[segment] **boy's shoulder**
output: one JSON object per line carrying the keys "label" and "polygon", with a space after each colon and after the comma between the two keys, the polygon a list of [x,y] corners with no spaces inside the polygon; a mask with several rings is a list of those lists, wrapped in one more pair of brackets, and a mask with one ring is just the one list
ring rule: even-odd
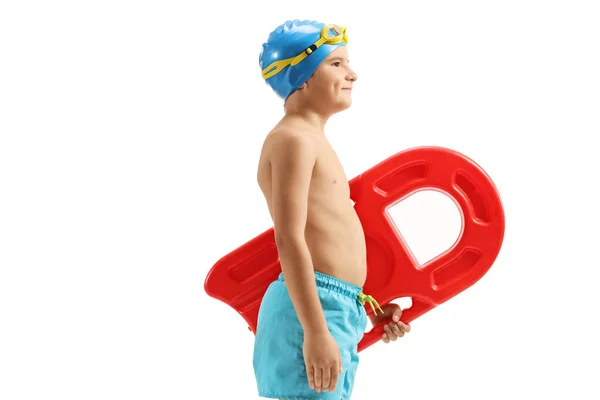
{"label": "boy's shoulder", "polygon": [[263,146],[263,153],[265,149],[276,151],[278,153],[282,152],[291,153],[299,152],[302,153],[314,151],[316,144],[314,136],[309,132],[297,128],[285,126],[286,127],[278,127],[269,132],[264,141]]}

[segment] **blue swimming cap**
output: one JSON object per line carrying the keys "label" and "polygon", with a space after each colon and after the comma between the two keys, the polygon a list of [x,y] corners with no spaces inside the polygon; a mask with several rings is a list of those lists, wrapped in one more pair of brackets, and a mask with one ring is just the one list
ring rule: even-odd
{"label": "blue swimming cap", "polygon": [[[313,21],[292,20],[278,26],[269,36],[259,56],[259,64],[262,71],[274,62],[296,57],[306,51],[307,56],[295,65],[287,65],[279,73],[267,78],[266,82],[281,98],[285,99],[306,82],[326,57],[337,48],[345,45],[347,39],[344,28],[344,40],[331,44],[327,42],[320,44],[315,50],[313,45],[321,38],[321,33],[326,24]],[[314,50],[310,50],[312,45]]]}

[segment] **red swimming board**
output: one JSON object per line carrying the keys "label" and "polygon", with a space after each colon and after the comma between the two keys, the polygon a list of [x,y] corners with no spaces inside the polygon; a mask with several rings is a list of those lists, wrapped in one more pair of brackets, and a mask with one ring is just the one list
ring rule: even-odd
{"label": "red swimming board", "polygon": [[[502,203],[495,185],[482,168],[462,154],[441,147],[418,147],[395,154],[350,181],[351,198],[364,229],[367,248],[367,278],[363,292],[371,295],[382,305],[401,297],[412,297],[412,307],[403,310],[402,321],[408,323],[460,293],[478,281],[494,263],[503,242],[505,223]],[[245,319],[251,331],[255,334],[259,307],[265,291],[281,272],[273,227],[220,259],[209,272],[205,281],[205,290],[208,295],[229,305]],[[463,216],[462,230],[453,247],[420,267],[388,214],[388,209],[412,194],[422,190],[437,190],[450,196],[456,203]],[[361,351],[380,340],[384,328],[382,323],[365,334],[357,349]],[[366,311],[370,314],[373,310],[366,304]]]}

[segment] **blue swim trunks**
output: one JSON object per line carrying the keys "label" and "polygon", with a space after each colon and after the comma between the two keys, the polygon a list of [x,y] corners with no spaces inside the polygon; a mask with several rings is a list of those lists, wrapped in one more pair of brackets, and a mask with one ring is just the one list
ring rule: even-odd
{"label": "blue swim trunks", "polygon": [[284,281],[283,272],[268,288],[264,296],[259,310],[253,358],[253,364],[260,397],[291,400],[350,400],[359,359],[357,345],[364,335],[367,324],[367,316],[364,306],[364,296],[361,288],[326,274],[315,272],[317,290],[329,329],[340,348],[343,371],[339,377],[335,392],[317,392],[309,387],[303,353],[303,331]]}

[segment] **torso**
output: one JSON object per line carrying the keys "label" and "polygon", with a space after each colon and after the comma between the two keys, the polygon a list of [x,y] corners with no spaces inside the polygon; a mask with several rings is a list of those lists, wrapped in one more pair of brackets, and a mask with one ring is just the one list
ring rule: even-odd
{"label": "torso", "polygon": [[[317,144],[318,151],[316,163],[312,175],[308,198],[308,211],[305,237],[312,259],[315,271],[333,276],[360,287],[364,285],[366,277],[366,250],[364,233],[359,219],[351,202],[349,184],[342,166],[335,152],[324,135],[309,135]],[[271,151],[269,137],[267,137],[259,162],[257,180],[264,195],[272,218],[273,218],[273,208],[271,192],[271,173],[269,159]]]}

